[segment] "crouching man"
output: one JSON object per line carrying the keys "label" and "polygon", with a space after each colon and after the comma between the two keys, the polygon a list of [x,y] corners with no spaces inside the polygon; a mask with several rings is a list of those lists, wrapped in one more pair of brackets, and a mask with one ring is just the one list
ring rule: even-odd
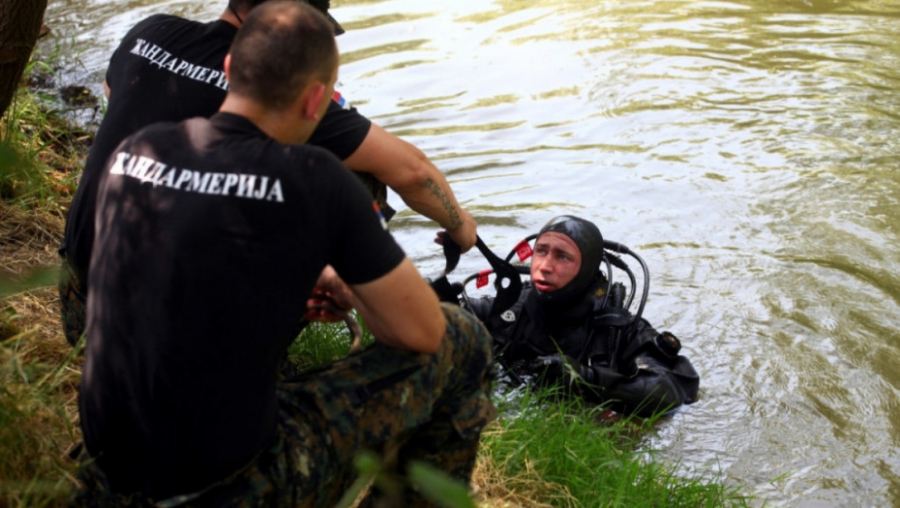
{"label": "crouching man", "polygon": [[[339,58],[331,24],[315,10],[300,2],[271,1],[252,11],[237,36],[224,65],[231,87],[218,115],[150,126],[129,137],[113,152],[101,181],[97,205],[97,233],[90,270],[86,353],[79,403],[85,450],[73,505],[332,506],[355,478],[353,458],[360,450],[393,451],[400,469],[411,459],[423,460],[468,483],[482,429],[496,414],[489,400],[490,336],[473,316],[441,303],[384,227],[366,189],[334,156],[319,148],[303,145],[330,104]],[[302,318],[327,318],[306,308],[315,290],[357,309],[378,341],[374,346],[300,378],[279,380],[278,368]],[[409,488],[401,504],[414,506],[424,502]]]}

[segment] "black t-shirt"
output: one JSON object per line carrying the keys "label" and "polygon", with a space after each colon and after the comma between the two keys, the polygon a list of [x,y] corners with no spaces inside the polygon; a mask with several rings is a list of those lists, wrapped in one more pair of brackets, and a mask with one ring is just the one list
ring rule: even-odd
{"label": "black t-shirt", "polygon": [[[123,139],[145,126],[162,121],[179,121],[197,116],[208,117],[215,113],[224,100],[228,87],[222,65],[238,28],[220,19],[210,23],[201,23],[169,15],[154,15],[140,22],[128,32],[112,56],[106,77],[111,90],[108,107],[88,156],[67,220],[63,247],[80,280],[86,281],[94,230],[94,216],[98,180],[110,154]],[[328,149],[340,159],[348,158],[360,145],[370,129],[371,122],[351,108],[345,109],[333,100],[323,119],[308,143]]]}
{"label": "black t-shirt", "polygon": [[241,116],[219,113],[210,119],[194,118],[181,123],[154,124],[124,141],[112,155],[99,185],[97,234],[89,283],[87,342],[79,405],[85,443],[118,492],[140,491],[157,499],[197,490],[245,465],[271,438],[276,421],[276,370],[295,334],[318,274],[330,263],[348,284],[367,283],[391,271],[404,259],[404,253],[386,230],[372,198],[357,179],[329,152],[312,146],[278,144]]}

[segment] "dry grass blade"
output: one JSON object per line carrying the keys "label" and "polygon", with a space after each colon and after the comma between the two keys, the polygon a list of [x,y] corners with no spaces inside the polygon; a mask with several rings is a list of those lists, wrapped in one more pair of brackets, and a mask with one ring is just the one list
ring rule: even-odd
{"label": "dry grass blade", "polygon": [[64,217],[55,211],[38,208],[27,210],[19,206],[0,203],[0,258],[4,261],[0,265],[7,274],[19,275],[38,267],[59,265],[58,249],[63,235]]}

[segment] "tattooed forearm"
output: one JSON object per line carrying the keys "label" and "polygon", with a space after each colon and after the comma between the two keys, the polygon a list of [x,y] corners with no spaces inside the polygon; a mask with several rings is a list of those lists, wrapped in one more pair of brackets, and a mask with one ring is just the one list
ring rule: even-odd
{"label": "tattooed forearm", "polygon": [[450,227],[447,229],[456,229],[462,225],[462,221],[459,212],[458,207],[453,205],[450,198],[436,182],[431,178],[427,178],[421,185],[440,201],[444,210],[450,219]]}

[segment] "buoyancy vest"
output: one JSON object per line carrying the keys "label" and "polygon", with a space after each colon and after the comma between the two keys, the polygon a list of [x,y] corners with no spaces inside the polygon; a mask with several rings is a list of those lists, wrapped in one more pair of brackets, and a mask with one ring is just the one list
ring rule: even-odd
{"label": "buoyancy vest", "polygon": [[[601,306],[606,300],[590,295],[573,305],[565,308],[549,308],[541,303],[530,286],[526,285],[519,299],[511,308],[497,316],[488,317],[488,327],[494,338],[496,351],[506,357],[509,361],[530,360],[543,355],[562,354],[571,357],[586,365],[615,366],[618,362],[626,363],[641,352],[650,351],[663,360],[675,358],[678,351],[671,348],[660,350],[656,339],[658,334],[646,320],[640,319],[636,322],[626,310]],[[476,310],[479,317],[486,317],[484,312]],[[613,344],[613,340],[618,335],[618,344]]]}
{"label": "buoyancy vest", "polygon": [[495,351],[507,361],[512,362],[530,361],[539,356],[562,354],[580,359],[588,349],[591,336],[591,319],[593,303],[593,297],[588,297],[567,308],[548,309],[539,302],[531,286],[526,286],[517,302],[509,309],[500,314],[489,318],[488,328],[492,333],[495,343]]}

